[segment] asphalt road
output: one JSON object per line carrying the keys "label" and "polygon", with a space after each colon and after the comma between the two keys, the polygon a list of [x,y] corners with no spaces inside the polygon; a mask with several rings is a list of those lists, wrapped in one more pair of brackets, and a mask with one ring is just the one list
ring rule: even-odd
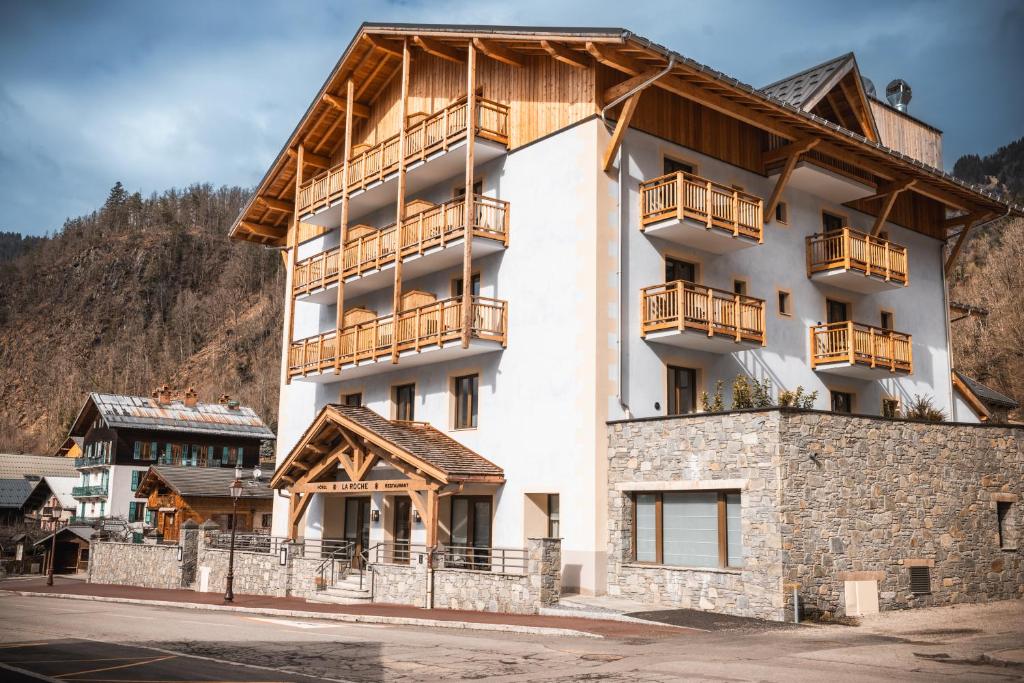
{"label": "asphalt road", "polygon": [[685,630],[663,637],[643,639],[582,639],[355,624],[48,598],[0,595],[0,681],[38,680],[85,681],[346,681],[499,680],[602,681],[739,680],[838,681],[1023,680],[1024,666],[1014,658],[1024,650],[1024,601],[976,608],[898,616],[860,627],[841,626],[761,629],[749,626],[712,632]]}

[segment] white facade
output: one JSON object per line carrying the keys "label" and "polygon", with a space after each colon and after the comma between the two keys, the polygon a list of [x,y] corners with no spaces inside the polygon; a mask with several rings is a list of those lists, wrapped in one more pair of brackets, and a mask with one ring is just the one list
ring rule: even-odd
{"label": "white facade", "polygon": [[[830,408],[829,390],[853,393],[855,413],[881,414],[883,397],[899,398],[904,406],[916,395],[928,396],[953,420],[974,421],[971,413],[953,409],[941,242],[891,224],[885,226],[891,240],[909,248],[910,285],[864,295],[812,282],[806,272],[805,237],[822,230],[822,209],[847,217],[850,227],[870,233],[873,218],[792,186],[782,194],[788,213],[787,225],[767,224],[763,244],[724,254],[709,254],[660,239],[640,230],[638,184],[661,175],[664,155],[694,164],[698,175],[767,199],[775,181],[634,130],[627,132],[618,168],[605,175],[599,165],[610,134],[595,116],[478,167],[484,194],[510,202],[509,247],[472,262],[481,279],[481,294],[508,302],[507,347],[432,363],[424,350],[419,365],[378,363],[373,372],[287,381],[282,370],[277,461],[281,463],[323,406],[359,392],[365,406],[393,418],[392,387],[415,383],[415,420],[426,421],[503,468],[506,481],[493,500],[492,546],[523,547],[528,536],[547,535],[544,495],[559,495],[564,586],[603,593],[606,573],[606,420],[666,415],[667,365],[697,369],[698,390],[712,391],[717,380],[725,380],[727,407],[731,381],[738,373],[771,380],[775,390],[802,388],[818,392],[816,408]],[[641,338],[640,289],[665,281],[665,255],[697,263],[699,283],[731,291],[736,278],[746,281],[748,295],[766,300],[767,346],[720,353],[689,350]],[[825,321],[826,296],[850,303],[855,321],[878,325],[882,308],[894,314],[894,329],[913,335],[914,373],[869,380],[836,377],[811,369],[808,326]],[[452,377],[470,373],[479,374],[479,427],[469,430],[453,429]],[[305,538],[341,538],[344,499],[314,500],[305,516]],[[337,312],[333,304],[300,301],[296,302],[293,340],[334,330]],[[421,289],[446,299],[461,264],[403,283],[403,291]],[[391,313],[393,291],[389,277],[381,288],[357,297],[346,295],[345,309],[362,304],[382,316]],[[437,203],[450,199],[461,174],[410,196]],[[388,538],[391,519],[383,498],[375,494],[372,505],[382,513],[370,530],[370,543]],[[338,230],[298,246],[298,260],[338,244]],[[351,215],[350,222],[383,227],[395,221],[392,205],[368,215]],[[274,534],[287,535],[288,501],[275,498]],[[789,291],[793,315],[781,316],[776,309],[778,289]],[[413,524],[412,543],[423,542],[423,525]],[[446,502],[442,501],[441,526],[447,525]]]}
{"label": "white facade", "polygon": [[114,517],[127,520],[129,516],[129,508],[132,501],[145,505],[146,499],[136,497],[132,488],[133,472],[145,473],[149,466],[136,467],[125,465],[108,465],[82,470],[78,486],[96,486],[105,488],[105,495],[76,498],[78,505],[75,516],[88,518],[103,517]]}

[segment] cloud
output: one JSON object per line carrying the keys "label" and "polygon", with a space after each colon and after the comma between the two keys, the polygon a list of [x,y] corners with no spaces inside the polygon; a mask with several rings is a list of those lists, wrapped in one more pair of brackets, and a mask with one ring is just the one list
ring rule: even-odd
{"label": "cloud", "polygon": [[0,36],[0,228],[39,233],[58,228],[66,218],[96,209],[116,180],[145,194],[198,181],[253,186],[260,178],[358,27],[364,20],[443,23],[455,17],[466,23],[622,26],[752,84],[761,85],[846,51],[855,50],[863,72],[881,88],[893,77],[903,76],[915,88],[911,112],[944,130],[947,166],[964,152],[987,152],[1023,134],[1024,96],[1016,71],[1024,60],[1024,5],[1010,1],[963,4],[950,0],[898,4],[868,0],[856,6],[723,0],[706,3],[519,0],[349,2],[342,4],[245,2],[107,3],[99,7],[69,0],[43,3],[7,3]]}

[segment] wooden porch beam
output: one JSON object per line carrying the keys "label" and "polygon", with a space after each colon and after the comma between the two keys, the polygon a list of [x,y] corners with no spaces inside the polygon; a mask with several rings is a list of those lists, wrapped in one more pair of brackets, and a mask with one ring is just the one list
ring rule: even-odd
{"label": "wooden porch beam", "polygon": [[[330,161],[329,157],[313,154],[309,152],[304,152],[302,160],[304,164],[308,164],[322,169],[326,169],[330,167]],[[289,157],[297,158],[298,154],[296,150],[289,148],[287,152]]]}
{"label": "wooden porch beam", "polygon": [[271,210],[284,213],[294,213],[294,204],[295,203],[258,195],[256,197],[256,202],[268,209]]}
{"label": "wooden porch beam", "polygon": [[622,142],[631,120],[636,110],[643,91],[641,90],[630,96],[624,103],[611,138],[605,151],[602,163],[602,169],[606,172],[611,170],[617,152]]}
{"label": "wooden porch beam", "polygon": [[762,158],[765,169],[778,161],[787,159],[794,154],[799,155],[804,153],[815,147],[820,143],[820,139],[816,138],[805,138],[764,153]]}
{"label": "wooden porch beam", "polygon": [[249,221],[240,221],[239,226],[248,232],[261,237],[265,237],[275,239],[279,239],[286,236],[286,228],[282,226],[271,225],[263,223],[257,223]]}
{"label": "wooden porch beam", "polygon": [[[322,97],[323,101],[340,112],[345,112],[347,108],[346,102],[340,98],[326,92]],[[362,118],[369,118],[370,113],[368,105],[353,101],[352,106],[352,111],[353,115]]]}
{"label": "wooden porch beam", "polygon": [[764,208],[763,223],[768,224],[774,219],[776,208],[781,198],[782,193],[801,155],[816,146],[820,140],[816,138],[806,138],[781,148],[788,150],[785,163],[768,202]]}
{"label": "wooden porch beam", "polygon": [[602,96],[602,103],[605,105],[614,101],[631,90],[660,73],[662,69],[650,69],[606,89]]}
{"label": "wooden porch beam", "polygon": [[302,494],[300,499],[296,500],[298,493],[292,493],[290,519],[289,521],[290,539],[295,540],[298,536],[298,524],[312,500],[312,495],[308,493]]}
{"label": "wooden porch beam", "polygon": [[456,63],[461,63],[465,61],[464,57],[455,49],[431,38],[426,38],[417,35],[413,37],[413,42],[426,53],[439,58]]}
{"label": "wooden porch beam", "polygon": [[[408,115],[408,103],[410,79],[410,63],[411,57],[408,38],[402,41],[401,82],[400,86],[398,119],[400,123],[398,147],[398,159],[396,193],[396,218],[395,223],[400,229],[405,218],[406,190],[406,142]],[[393,322],[396,332],[401,308],[403,280],[403,260],[399,249],[398,257],[394,260],[393,273]],[[398,334],[392,334],[391,355],[391,364],[395,365],[399,363]],[[468,138],[471,142],[473,136],[469,134]],[[473,112],[472,107],[468,111]]]}
{"label": "wooden porch beam", "polygon": [[382,69],[386,66],[390,59],[391,54],[386,54],[374,68],[369,75],[355,92],[354,95],[354,99],[359,100],[379,74]]}
{"label": "wooden porch beam", "polygon": [[367,41],[377,49],[388,54],[393,56],[402,57],[403,53],[402,43],[377,37],[366,33],[365,37]]}
{"label": "wooden porch beam", "polygon": [[553,59],[577,68],[585,68],[589,66],[589,61],[577,52],[560,43],[545,40],[541,40],[541,45],[545,50]]}
{"label": "wooden porch beam", "polygon": [[474,38],[473,45],[481,52],[487,56],[497,61],[516,67],[522,67],[524,64],[522,56],[504,47],[498,45],[492,41]]}
{"label": "wooden porch beam", "polygon": [[881,184],[876,193],[859,199],[860,202],[867,202],[886,197],[895,192],[900,192],[914,184],[916,182],[908,178],[905,178]]}
{"label": "wooden porch beam", "polygon": [[891,192],[887,195],[877,216],[871,232],[871,236],[877,236],[881,231],[899,195],[904,191],[912,187],[916,181],[912,180],[906,180],[893,185]]}
{"label": "wooden porch beam", "polygon": [[[476,126],[476,115],[471,115],[472,125],[467,135],[465,144],[464,199],[463,215],[465,219],[465,237],[463,241],[463,257],[462,270],[463,290],[461,302],[461,346],[464,350],[469,347],[473,319],[472,302],[472,245],[470,217],[474,216],[474,197],[473,193]],[[466,75],[467,111],[476,113],[477,105],[476,70],[477,58],[476,49],[479,42],[475,39],[468,46]]]}

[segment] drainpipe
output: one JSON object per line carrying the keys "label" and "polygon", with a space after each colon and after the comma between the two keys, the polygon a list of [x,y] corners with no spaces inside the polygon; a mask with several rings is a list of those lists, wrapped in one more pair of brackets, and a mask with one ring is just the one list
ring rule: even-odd
{"label": "drainpipe", "polygon": [[[945,254],[945,246],[953,236],[951,235],[944,239],[940,251],[940,266],[942,278],[944,303],[944,315],[947,338],[947,350],[949,361],[949,368],[952,374],[955,364],[951,327],[949,300],[949,285],[946,273]],[[950,375],[949,396],[950,416],[954,422],[960,421],[956,408],[955,390]],[[1012,211],[1008,204],[1005,215],[995,217],[975,226],[965,226],[965,229],[972,229],[977,230],[994,222],[1008,217]]]}
{"label": "drainpipe", "polygon": [[[624,236],[622,212],[623,208],[623,164],[626,157],[623,152],[625,141],[620,144],[617,154],[617,236],[618,243],[617,254],[617,295],[619,326],[617,342],[618,348],[618,376],[617,399],[628,420],[633,417],[629,407],[628,388],[625,383],[625,347],[624,340],[628,332],[628,323],[623,292],[623,266]],[[658,73],[603,107],[600,114],[606,128],[613,129],[607,118],[607,112],[612,108],[666,75],[673,69],[676,59],[675,55],[670,55],[668,65]]]}

